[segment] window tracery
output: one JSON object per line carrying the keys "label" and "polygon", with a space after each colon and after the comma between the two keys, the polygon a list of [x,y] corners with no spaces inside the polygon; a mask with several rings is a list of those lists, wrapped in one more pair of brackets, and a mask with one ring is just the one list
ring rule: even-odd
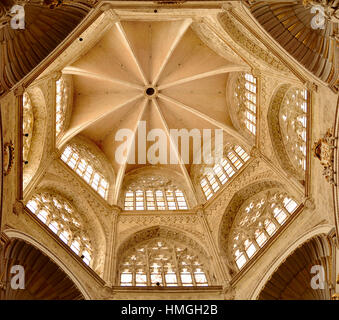
{"label": "window tracery", "polygon": [[66,108],[67,108],[68,92],[67,87],[63,78],[60,78],[60,79],[56,81],[56,136],[59,136],[63,128],[65,122]]}
{"label": "window tracery", "polygon": [[204,266],[197,255],[187,247],[175,244],[163,239],[159,238],[149,240],[140,245],[136,246],[127,252],[121,261],[120,268],[119,284],[122,286],[209,286],[208,275],[205,271]]}
{"label": "window tracery", "polygon": [[74,209],[69,202],[63,199],[59,196],[45,192],[35,195],[27,204],[27,208],[43,222],[47,226],[66,244],[70,247],[72,251],[76,253],[87,265],[91,265],[92,255],[92,247],[91,242],[87,234],[84,230],[84,227],[79,215]]}
{"label": "window tracery", "polygon": [[269,190],[258,194],[244,203],[241,208],[233,225],[230,235],[230,244],[229,248],[237,266],[240,269],[254,256],[288,219],[295,211],[298,205],[296,201],[286,194],[288,193],[275,190]]}
{"label": "window tracery", "polygon": [[152,188],[143,189],[139,188],[136,190],[130,190],[125,193],[125,201],[124,206],[125,210],[187,210],[188,208],[186,199],[184,193],[180,189],[168,188],[158,188],[150,189]]}
{"label": "window tracery", "polygon": [[307,90],[293,88],[287,92],[280,108],[279,117],[280,126],[282,131],[282,137],[286,150],[293,165],[300,175],[300,176],[304,176],[304,172],[306,169],[306,151],[307,129],[308,94]]}
{"label": "window tracery", "polygon": [[237,103],[238,109],[238,115],[243,126],[248,130],[254,135],[256,134],[256,124],[257,102],[257,79],[252,75],[248,73],[241,73],[237,80],[235,90],[235,98]]}
{"label": "window tracery", "polygon": [[27,92],[26,91],[23,95],[23,148],[23,159],[24,161],[28,161],[29,154],[31,146],[33,131],[34,118],[33,114],[33,110],[31,100]]}
{"label": "window tracery", "polygon": [[99,162],[91,152],[77,145],[68,145],[64,150],[61,156],[62,161],[63,161],[83,179],[96,191],[105,199],[107,199],[109,184],[102,173],[97,169],[101,167]]}
{"label": "window tracery", "polygon": [[200,184],[205,196],[207,200],[211,198],[241,167],[251,158],[240,146],[235,146],[227,151],[225,156],[219,163],[215,164],[213,168],[200,180]]}

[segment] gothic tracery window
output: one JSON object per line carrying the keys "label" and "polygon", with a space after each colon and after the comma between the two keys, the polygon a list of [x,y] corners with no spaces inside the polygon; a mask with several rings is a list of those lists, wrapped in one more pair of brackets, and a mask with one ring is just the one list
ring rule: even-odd
{"label": "gothic tracery window", "polygon": [[127,252],[121,261],[120,268],[120,286],[208,286],[208,276],[198,256],[191,249],[160,239],[153,239],[135,247]]}
{"label": "gothic tracery window", "polygon": [[68,145],[64,150],[62,156],[61,154],[61,159],[83,179],[96,191],[105,199],[107,199],[109,184],[99,169],[101,165],[95,160],[95,156],[89,151],[77,145]]}
{"label": "gothic tracery window", "polygon": [[63,78],[60,78],[60,79],[56,81],[56,136],[59,136],[63,128],[65,121],[65,115],[67,106],[68,92],[65,82]]}
{"label": "gothic tracery window", "polygon": [[239,269],[241,269],[265,244],[287,220],[295,211],[298,205],[295,201],[284,192],[269,190],[271,191],[261,192],[244,203],[240,210],[232,227],[230,241],[230,247],[232,255]]}
{"label": "gothic tracery window", "polygon": [[79,215],[74,209],[69,202],[59,196],[45,192],[40,194],[35,195],[27,204],[28,209],[34,214],[56,234],[66,244],[89,266],[91,262],[92,252],[91,242],[87,234],[84,230],[84,227]]}
{"label": "gothic tracery window", "polygon": [[200,182],[201,187],[207,200],[211,198],[241,167],[250,159],[249,155],[239,146],[235,146],[227,152],[225,157],[219,163],[215,164],[211,171],[203,177]]}
{"label": "gothic tracery window", "polygon": [[296,89],[294,88],[289,90],[285,96],[280,109],[279,116],[280,126],[282,130],[282,137],[286,150],[293,165],[301,176],[304,176],[304,172],[306,169],[306,150],[307,128],[308,93],[306,89]]}
{"label": "gothic tracery window", "polygon": [[130,190],[125,193],[125,202],[124,206],[125,210],[188,210],[186,199],[184,194],[181,190],[172,188],[156,188],[154,189],[138,189],[134,191]]}
{"label": "gothic tracery window", "polygon": [[257,102],[257,79],[252,75],[248,73],[242,73],[237,80],[235,91],[235,96],[238,107],[238,115],[241,121],[244,126],[248,130],[254,135],[256,134],[256,124]]}
{"label": "gothic tracery window", "polygon": [[23,95],[23,136],[24,134],[23,143],[23,159],[24,161],[28,161],[29,153],[31,145],[32,138],[33,132],[33,127],[34,119],[32,106],[30,98],[27,92],[26,91]]}

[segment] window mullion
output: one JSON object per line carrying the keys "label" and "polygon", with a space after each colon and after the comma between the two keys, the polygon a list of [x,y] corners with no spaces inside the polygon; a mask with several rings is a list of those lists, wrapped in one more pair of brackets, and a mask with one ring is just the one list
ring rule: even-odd
{"label": "window mullion", "polygon": [[180,274],[180,270],[177,254],[176,246],[174,245],[172,246],[173,254],[173,258],[175,267],[175,271],[177,276],[177,280],[178,286],[182,286],[182,284]]}
{"label": "window mullion", "polygon": [[146,268],[145,272],[146,272],[147,285],[150,286],[151,286],[151,272],[150,267],[151,269],[149,258],[149,250],[147,246],[145,246],[146,263]]}
{"label": "window mullion", "polygon": [[[238,170],[234,165],[231,159],[227,156],[227,159],[229,163],[235,172],[235,174]],[[233,149],[232,150],[233,152]]]}
{"label": "window mullion", "polygon": [[163,188],[162,191],[163,189],[163,194],[165,205],[166,210],[169,210],[167,198],[166,190]]}
{"label": "window mullion", "polygon": [[243,165],[246,163],[244,161],[239,154],[237,153],[235,149],[232,149],[236,156]]}

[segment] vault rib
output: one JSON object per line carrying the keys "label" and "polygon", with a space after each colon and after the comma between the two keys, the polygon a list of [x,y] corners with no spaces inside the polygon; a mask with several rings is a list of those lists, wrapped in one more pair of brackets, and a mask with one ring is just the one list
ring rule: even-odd
{"label": "vault rib", "polygon": [[191,24],[192,23],[192,19],[185,19],[179,31],[166,55],[164,60],[152,81],[152,85],[156,85],[162,73],[162,72],[167,64],[175,49],[182,38]]}
{"label": "vault rib", "polygon": [[207,77],[211,77],[217,75],[225,73],[235,72],[250,71],[250,68],[246,66],[234,65],[230,65],[228,66],[222,67],[209,71],[187,77],[171,82],[167,84],[161,85],[158,88],[158,90],[161,90],[169,88],[178,85],[186,83],[192,81],[202,79]]}
{"label": "vault rib", "polygon": [[143,90],[143,87],[139,85],[129,82],[106,76],[101,74],[88,71],[80,68],[69,66],[65,68],[62,71],[63,74],[67,74],[81,76],[90,78],[95,79],[107,81],[118,84],[124,86],[129,87],[134,89]]}
{"label": "vault rib", "polygon": [[169,128],[165,119],[162,113],[156,100],[157,99],[153,99],[153,103],[160,117],[163,127],[165,128],[166,134],[169,140],[171,145],[171,149],[174,151],[182,172],[184,176],[186,183],[192,194],[195,202],[194,206],[198,204],[195,188],[184,164],[181,156],[170,134]]}
{"label": "vault rib", "polygon": [[133,142],[135,141],[135,138],[139,123],[141,120],[144,114],[147,105],[149,101],[148,99],[144,99],[143,105],[141,110],[139,114],[135,125],[133,129],[133,137],[129,142],[127,146],[127,156],[124,160],[124,162],[120,167],[117,176],[115,187],[113,200],[113,204],[117,205],[118,203],[119,197],[121,190],[121,188],[123,181],[126,169],[129,156],[132,149]]}
{"label": "vault rib", "polygon": [[131,54],[134,61],[142,78],[143,82],[145,86],[148,85],[148,82],[144,72],[141,66],[133,49],[129,41],[121,23],[117,21],[116,25],[125,42],[130,53]]}
{"label": "vault rib", "polygon": [[176,105],[181,108],[192,113],[193,114],[199,117],[217,127],[221,129],[228,134],[229,134],[238,139],[244,146],[251,147],[246,139],[240,134],[235,130],[229,126],[218,121],[199,111],[180,102],[174,99],[159,93],[158,97],[166,101]]}
{"label": "vault rib", "polygon": [[96,118],[86,122],[86,123],[80,125],[73,130],[72,129],[65,133],[65,134],[62,138],[61,143],[60,141],[60,146],[64,145],[64,144],[85,129],[97,122],[114,112],[127,105],[136,101],[142,97],[143,97],[143,93],[138,95],[126,101],[115,106],[111,109],[103,113],[103,114]]}

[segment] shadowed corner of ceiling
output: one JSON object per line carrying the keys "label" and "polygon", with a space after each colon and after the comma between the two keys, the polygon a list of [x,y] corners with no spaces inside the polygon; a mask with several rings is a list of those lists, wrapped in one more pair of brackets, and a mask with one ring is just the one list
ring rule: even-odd
{"label": "shadowed corner of ceiling", "polygon": [[[8,92],[11,88],[31,71],[59,45],[75,28],[85,17],[98,0],[71,1],[57,0],[4,0],[0,5],[0,70],[2,71],[0,75],[0,96]],[[19,14],[23,14],[24,20],[24,28],[14,28],[11,24],[11,20],[16,18]],[[15,4],[23,7],[24,13],[20,13],[18,8],[15,10]]]}
{"label": "shadowed corner of ceiling", "polygon": [[301,0],[298,2],[250,1],[247,5],[252,14],[263,27],[288,53],[318,78],[328,84],[333,91],[338,92],[339,88],[339,61],[338,46],[339,33],[338,29],[339,15],[339,0]]}

